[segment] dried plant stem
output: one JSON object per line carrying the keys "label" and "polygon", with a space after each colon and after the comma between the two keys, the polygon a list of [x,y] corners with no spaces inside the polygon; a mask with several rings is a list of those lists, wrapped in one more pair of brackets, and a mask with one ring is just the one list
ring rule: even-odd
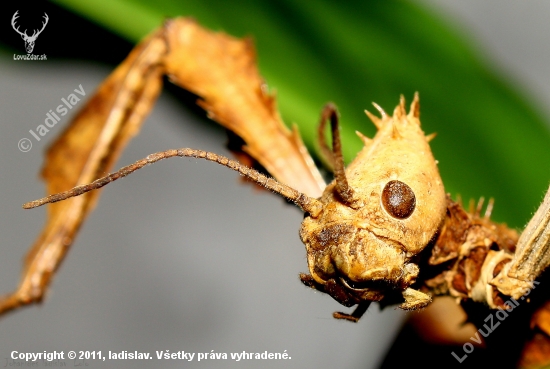
{"label": "dried plant stem", "polygon": [[264,175],[236,161],[220,155],[206,151],[187,148],[169,150],[152,154],[107,176],[100,178],[89,184],[77,186],[67,191],[42,198],[24,204],[22,208],[29,209],[41,206],[48,203],[52,203],[60,201],[83,194],[90,191],[98,189],[137,170],[166,158],[177,157],[191,157],[205,159],[220,164],[236,171],[258,184],[274,192],[279,194],[298,205],[301,209],[315,216],[320,212],[322,205],[319,201],[304,194],[290,187]]}

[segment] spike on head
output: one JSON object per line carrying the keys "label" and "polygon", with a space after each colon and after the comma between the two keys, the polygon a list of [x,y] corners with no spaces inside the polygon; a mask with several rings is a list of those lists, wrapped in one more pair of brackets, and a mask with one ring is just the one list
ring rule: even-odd
{"label": "spike on head", "polygon": [[402,135],[401,135],[397,126],[395,122],[396,121],[391,121],[392,129],[392,137],[393,139],[397,139],[402,138]]}
{"label": "spike on head", "polygon": [[486,209],[484,216],[485,219],[490,219],[494,205],[494,198],[490,198],[487,206]]}
{"label": "spike on head", "polygon": [[381,117],[382,119],[386,119],[388,115],[387,114],[377,103],[373,102],[372,103],[372,104],[378,111],[381,115]]}
{"label": "spike on head", "polygon": [[415,92],[413,100],[411,104],[409,113],[409,117],[413,117],[418,119],[420,115],[419,92],[418,94],[418,90],[417,92]]}
{"label": "spike on head", "polygon": [[405,99],[403,95],[400,95],[400,101],[399,105],[395,108],[393,115],[393,118],[396,120],[400,120],[406,116]]}
{"label": "spike on head", "polygon": [[437,133],[435,132],[425,136],[425,138],[427,142],[431,142],[437,135]]}
{"label": "spike on head", "polygon": [[365,146],[370,146],[371,142],[372,144],[372,139],[364,135],[360,132],[359,131],[355,131],[356,135],[360,138]]}
{"label": "spike on head", "polygon": [[[382,120],[367,110],[364,111],[367,116],[372,122],[376,127],[377,129],[381,129],[381,128],[383,125]],[[384,116],[383,117],[384,119]]]}
{"label": "spike on head", "polygon": [[457,193],[455,202],[461,207],[463,207],[463,202],[462,198],[460,194],[458,194]]}
{"label": "spike on head", "polygon": [[471,214],[475,214],[475,200],[472,198],[470,198],[468,205],[468,212]]}
{"label": "spike on head", "polygon": [[484,197],[480,197],[480,198],[476,206],[475,211],[475,216],[478,217],[480,216],[483,206],[485,199]]}

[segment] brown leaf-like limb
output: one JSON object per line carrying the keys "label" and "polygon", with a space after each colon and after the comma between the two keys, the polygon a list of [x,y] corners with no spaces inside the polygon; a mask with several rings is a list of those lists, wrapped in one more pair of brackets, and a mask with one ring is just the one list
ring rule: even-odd
{"label": "brown leaf-like limb", "polygon": [[[163,69],[160,63],[166,50],[166,44],[161,37],[161,32],[156,32],[136,47],[129,56],[103,83],[91,99],[75,118],[72,123],[54,143],[47,152],[42,174],[47,186],[47,194],[53,194],[92,181],[107,170],[118,157],[130,138],[137,133],[143,120],[160,92]],[[53,275],[66,254],[86,216],[96,203],[99,191],[48,206],[47,219],[44,228],[26,257],[22,279],[16,291],[0,300],[0,314],[34,302],[41,302]]]}
{"label": "brown leaf-like limb", "polygon": [[[42,173],[49,195],[65,191],[76,186],[92,182],[109,171],[132,136],[136,134],[146,116],[150,111],[161,89],[162,75],[167,74],[173,82],[201,97],[199,104],[205,108],[211,117],[241,137],[246,142],[246,151],[264,167],[279,181],[309,196],[318,197],[325,185],[296,130],[292,131],[283,125],[275,106],[275,98],[269,95],[256,67],[253,47],[249,40],[240,40],[226,35],[205,30],[192,20],[177,18],[166,22],[164,26],[151,34],[135,48],[127,58],[102,84],[69,126],[48,150]],[[0,314],[34,302],[41,302],[54,274],[72,243],[80,227],[98,199],[99,190],[58,203],[49,204],[46,224],[26,257],[22,279],[16,291],[0,300]]]}
{"label": "brown leaf-like limb", "polygon": [[198,104],[205,109],[210,117],[238,135],[246,142],[244,150],[254,158],[272,175],[279,181],[309,196],[318,197],[322,194],[325,183],[308,153],[296,129],[291,131],[284,125],[276,108],[275,97],[267,93],[267,88],[256,67],[255,52],[250,39],[240,40],[222,33],[215,33],[205,30],[192,21],[183,18],[167,22],[166,34],[170,50],[165,62],[170,80],[201,97]]}

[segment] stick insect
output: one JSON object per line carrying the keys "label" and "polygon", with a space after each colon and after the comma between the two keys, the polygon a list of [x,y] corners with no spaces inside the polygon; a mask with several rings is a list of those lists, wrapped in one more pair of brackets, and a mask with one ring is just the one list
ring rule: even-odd
{"label": "stick insect", "polygon": [[[256,142],[263,132],[249,132],[239,121],[235,122],[231,107],[224,106],[217,90],[203,81],[194,81],[197,65],[190,65],[193,73],[171,74],[172,80],[183,85],[204,98],[201,104],[211,116],[241,136],[246,143],[244,151],[276,177],[276,181],[226,158],[199,150],[179,149],[156,154],[88,185],[113,162],[117,152],[137,127],[125,124],[139,125],[144,111],[158,93],[160,75],[170,69],[178,58],[179,46],[191,38],[189,33],[202,32],[194,23],[175,19],[139,46],[129,57],[129,61],[116,71],[97,96],[117,86],[122,75],[130,90],[117,95],[114,105],[123,107],[130,102],[138,107],[137,111],[124,116],[109,113],[104,124],[116,127],[98,133],[99,138],[108,141],[100,150],[114,149],[115,154],[95,151],[95,147],[90,149],[94,167],[84,166],[76,178],[73,173],[51,174],[61,169],[54,164],[46,167],[45,177],[50,178],[49,197],[25,204],[26,208],[64,200],[98,188],[143,166],[171,156],[190,156],[215,161],[239,172],[259,184],[296,203],[307,215],[300,235],[307,247],[310,275],[301,275],[302,283],[326,293],[345,306],[359,305],[352,313],[335,313],[335,318],[357,321],[373,300],[399,304],[402,309],[419,309],[428,305],[433,295],[448,294],[463,298],[479,299],[494,308],[503,305],[494,297],[495,287],[503,294],[519,299],[547,265],[546,257],[539,257],[533,262],[534,249],[544,255],[548,221],[545,216],[548,205],[546,200],[524,234],[514,254],[515,234],[495,225],[477,212],[469,215],[445,195],[441,181],[422,130],[409,135],[407,127],[419,127],[419,101],[416,95],[407,113],[403,98],[391,116],[379,108],[380,117],[367,114],[381,132],[373,141],[360,135],[365,144],[363,162],[365,158],[373,159],[382,147],[393,146],[387,143],[399,140],[411,141],[409,145],[395,145],[411,150],[399,154],[408,160],[399,165],[404,168],[423,160],[419,174],[427,177],[423,180],[418,178],[403,181],[404,170],[383,167],[383,158],[373,161],[381,168],[376,181],[369,181],[379,188],[360,195],[357,184],[363,171],[356,162],[344,172],[339,141],[337,116],[334,107],[328,106],[322,114],[321,126],[330,119],[333,139],[332,151],[324,150],[328,162],[333,163],[336,180],[324,190],[321,200],[317,200],[324,185],[296,132],[285,131],[281,126],[274,105],[274,100],[262,90],[262,83],[253,75],[255,89],[248,93],[242,91],[241,109],[252,100],[249,119],[253,116],[271,121],[265,127],[275,133],[273,141],[277,146]],[[51,213],[51,222],[29,258],[28,273],[17,292],[3,301],[2,311],[9,311],[22,305],[41,300],[53,272],[97,195],[91,193],[57,205]],[[420,277],[423,250],[431,250],[430,265],[438,265],[454,260],[453,266],[430,279]],[[54,163],[74,148],[70,130],[63,137],[65,146],[56,145],[49,151],[49,160]],[[460,273],[460,262],[470,260],[472,250],[484,247],[483,263],[473,266],[471,271],[477,278],[467,273]],[[228,50],[237,49],[236,55],[246,54],[249,43],[223,39]],[[281,169],[278,163],[285,154],[300,158],[298,167]],[[310,181],[288,186],[284,183],[292,183],[293,173],[303,171],[310,174]],[[101,119],[103,101],[96,97],[89,105],[100,111],[94,119]],[[54,257],[46,260],[39,255],[45,244],[50,247]],[[356,223],[351,231],[348,223],[339,223],[330,217],[335,214]],[[236,70],[251,68],[250,61],[245,59],[236,61]],[[365,267],[364,263],[370,253],[379,253],[373,265]],[[463,290],[459,290],[453,282],[457,278],[467,279]],[[73,126],[90,117],[92,110],[84,111]],[[488,286],[480,298],[476,286],[478,282]],[[418,214],[417,226],[403,224]],[[71,182],[81,185],[60,195]],[[72,181],[56,182],[63,176],[73,176]],[[464,239],[474,239],[464,251]],[[361,245],[379,245],[354,248],[354,239]],[[356,215],[367,208],[367,216]],[[446,246],[455,241],[455,249]],[[411,157],[419,153],[423,159]]]}

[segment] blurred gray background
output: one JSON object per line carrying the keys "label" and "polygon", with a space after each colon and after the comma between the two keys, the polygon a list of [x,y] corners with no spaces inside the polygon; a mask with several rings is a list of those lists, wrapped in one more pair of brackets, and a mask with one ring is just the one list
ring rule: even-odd
{"label": "blurred gray background", "polygon": [[[298,273],[307,271],[304,247],[297,236],[302,214],[275,196],[241,184],[237,174],[212,163],[191,159],[171,159],[146,168],[106,188],[96,209],[88,219],[56,276],[44,304],[24,309],[0,319],[0,365],[4,366],[12,350],[26,352],[84,350],[108,352],[140,351],[153,353],[157,350],[196,352],[287,352],[293,358],[288,361],[235,362],[231,360],[185,363],[178,361],[88,361],[89,367],[130,368],[151,367],[151,363],[165,367],[209,367],[376,368],[407,314],[392,307],[381,313],[374,305],[357,325],[332,319],[332,312],[343,308],[329,297],[309,290],[299,282]],[[45,209],[22,211],[21,203],[43,196],[44,188],[38,177],[44,150],[70,120],[67,115],[39,143],[27,132],[45,120],[46,113],[82,83],[88,98],[111,69],[96,65],[13,61],[10,54],[0,59],[0,189],[2,251],[0,262],[0,293],[8,293],[17,286],[23,257],[39,232],[45,217]],[[478,49],[494,68],[504,73],[549,117],[550,51],[548,46],[550,3],[546,1],[458,0],[418,1],[451,18],[468,33]],[[194,147],[227,155],[222,128],[206,126],[195,120],[169,96],[163,94],[141,132],[131,143],[116,166],[126,165],[151,153],[171,148]],[[34,147],[27,153],[20,152],[16,146],[23,137],[30,138]]]}

